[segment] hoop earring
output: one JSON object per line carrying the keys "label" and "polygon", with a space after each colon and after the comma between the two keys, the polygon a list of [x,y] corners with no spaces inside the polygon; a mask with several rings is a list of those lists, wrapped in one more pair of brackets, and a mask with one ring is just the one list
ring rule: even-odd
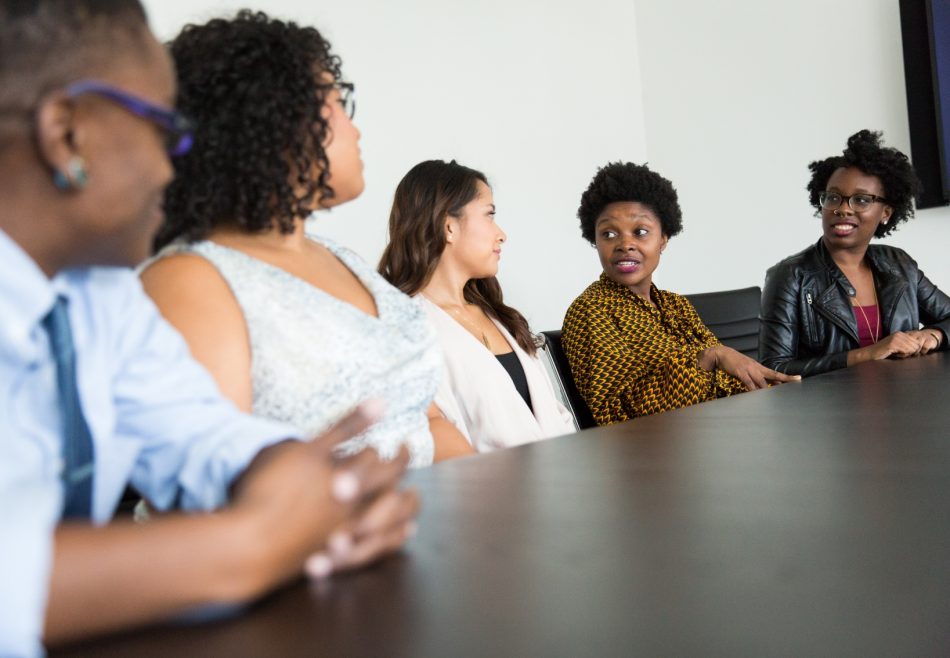
{"label": "hoop earring", "polygon": [[53,182],[55,187],[63,192],[78,191],[84,189],[88,183],[88,175],[85,162],[79,155],[71,157],[67,165],[65,172],[56,169],[53,173]]}

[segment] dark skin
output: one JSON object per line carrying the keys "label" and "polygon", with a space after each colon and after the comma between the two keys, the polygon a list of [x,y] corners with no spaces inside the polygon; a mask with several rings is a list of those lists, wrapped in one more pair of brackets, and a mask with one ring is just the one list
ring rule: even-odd
{"label": "dark skin", "polygon": [[[264,450],[243,475],[230,507],[214,515],[169,514],[142,525],[122,521],[99,528],[86,524],[60,524],[55,533],[53,565],[46,616],[45,643],[52,645],[153,621],[185,609],[209,603],[231,603],[251,600],[309,570],[320,578],[332,572],[359,567],[399,548],[414,530],[412,521],[418,509],[418,496],[395,488],[409,460],[405,449],[396,460],[383,464],[369,451],[340,462],[331,457],[332,448],[367,428],[375,418],[375,413],[357,411],[314,442],[289,442]],[[339,496],[339,491],[353,491],[348,497]]]}
{"label": "dark skin", "polygon": [[[393,462],[383,463],[370,451],[342,460],[331,454],[334,447],[365,430],[381,413],[374,405],[355,411],[314,442],[285,441],[261,452],[234,486],[232,505],[213,515],[167,515],[144,525],[115,523],[99,528],[83,523],[63,523],[56,529],[44,638],[49,645],[152,621],[199,604],[247,601],[305,572],[324,577],[333,571],[356,568],[398,549],[413,531],[419,502],[416,492],[397,489],[409,459],[405,449]],[[96,96],[69,98],[59,90],[45,95],[36,110],[33,129],[7,136],[0,157],[0,227],[50,277],[67,268],[100,265],[132,266],[147,255],[151,236],[161,219],[161,196],[173,172],[157,127]],[[157,104],[170,106],[174,98],[174,76],[168,54],[143,25],[141,39],[129,52],[116,53],[109,68],[85,74]],[[85,189],[63,192],[52,185],[52,170],[64,171],[75,157],[81,158],[90,176]]]}
{"label": "dark skin", "polygon": [[[878,304],[872,270],[865,255],[874,233],[881,224],[889,221],[894,209],[885,202],[878,200],[862,211],[854,211],[846,200],[836,209],[822,209],[823,242],[832,258],[856,291],[854,303],[860,306],[869,306]],[[866,361],[890,358],[905,358],[923,355],[938,349],[945,339],[940,329],[926,328],[922,330],[893,333],[866,347],[850,350],[848,354],[848,367]],[[835,192],[846,198],[858,193],[887,198],[879,177],[867,174],[855,167],[843,167],[836,170],[828,180],[826,192]]]}
{"label": "dark skin", "polygon": [[[595,223],[595,243],[604,272],[614,281],[626,287],[653,307],[657,306],[651,295],[652,277],[669,239],[663,232],[660,220],[649,206],[636,202],[616,202],[607,205],[601,212]],[[718,368],[742,381],[750,391],[774,384],[800,380],[800,376],[789,376],[767,368],[736,350],[723,345],[716,345],[702,351],[698,356],[698,365],[707,372]]]}

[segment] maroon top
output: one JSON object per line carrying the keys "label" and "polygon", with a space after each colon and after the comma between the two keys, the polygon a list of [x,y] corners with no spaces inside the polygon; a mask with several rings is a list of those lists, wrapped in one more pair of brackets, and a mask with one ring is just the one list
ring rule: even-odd
{"label": "maroon top", "polygon": [[879,341],[883,336],[880,320],[879,310],[877,305],[872,305],[868,306],[854,306],[853,311],[857,322],[859,342],[860,347],[865,347],[875,343],[875,337]]}

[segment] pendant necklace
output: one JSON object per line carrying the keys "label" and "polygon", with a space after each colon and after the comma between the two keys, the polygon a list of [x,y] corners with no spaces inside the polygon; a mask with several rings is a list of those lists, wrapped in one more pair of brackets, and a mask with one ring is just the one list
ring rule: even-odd
{"label": "pendant necklace", "polygon": [[[426,296],[427,299],[438,306],[444,311],[455,317],[458,322],[477,338],[480,336],[481,342],[491,352],[492,348],[486,333],[481,328],[467,320],[463,315],[461,310],[438,303]],[[465,306],[474,306],[469,302],[465,302]]]}
{"label": "pendant necklace", "polygon": [[[878,308],[877,320],[875,328],[872,327],[868,317],[863,309],[864,308],[857,303],[856,294],[851,297],[851,302],[857,309],[863,318],[867,327],[872,340],[872,344],[876,344],[880,335],[882,327],[881,326],[880,309]],[[874,305],[878,307],[878,302],[876,293],[876,289],[874,289]]]}

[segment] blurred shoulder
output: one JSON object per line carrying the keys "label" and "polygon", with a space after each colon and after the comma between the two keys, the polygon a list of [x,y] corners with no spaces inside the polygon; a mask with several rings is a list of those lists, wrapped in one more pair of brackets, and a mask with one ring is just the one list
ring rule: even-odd
{"label": "blurred shoulder", "polygon": [[98,315],[103,313],[115,315],[125,315],[131,312],[137,312],[143,304],[148,304],[148,299],[143,291],[141,283],[132,270],[124,267],[91,267],[68,272],[62,277],[70,290],[70,298],[75,303],[87,306],[89,314]]}

